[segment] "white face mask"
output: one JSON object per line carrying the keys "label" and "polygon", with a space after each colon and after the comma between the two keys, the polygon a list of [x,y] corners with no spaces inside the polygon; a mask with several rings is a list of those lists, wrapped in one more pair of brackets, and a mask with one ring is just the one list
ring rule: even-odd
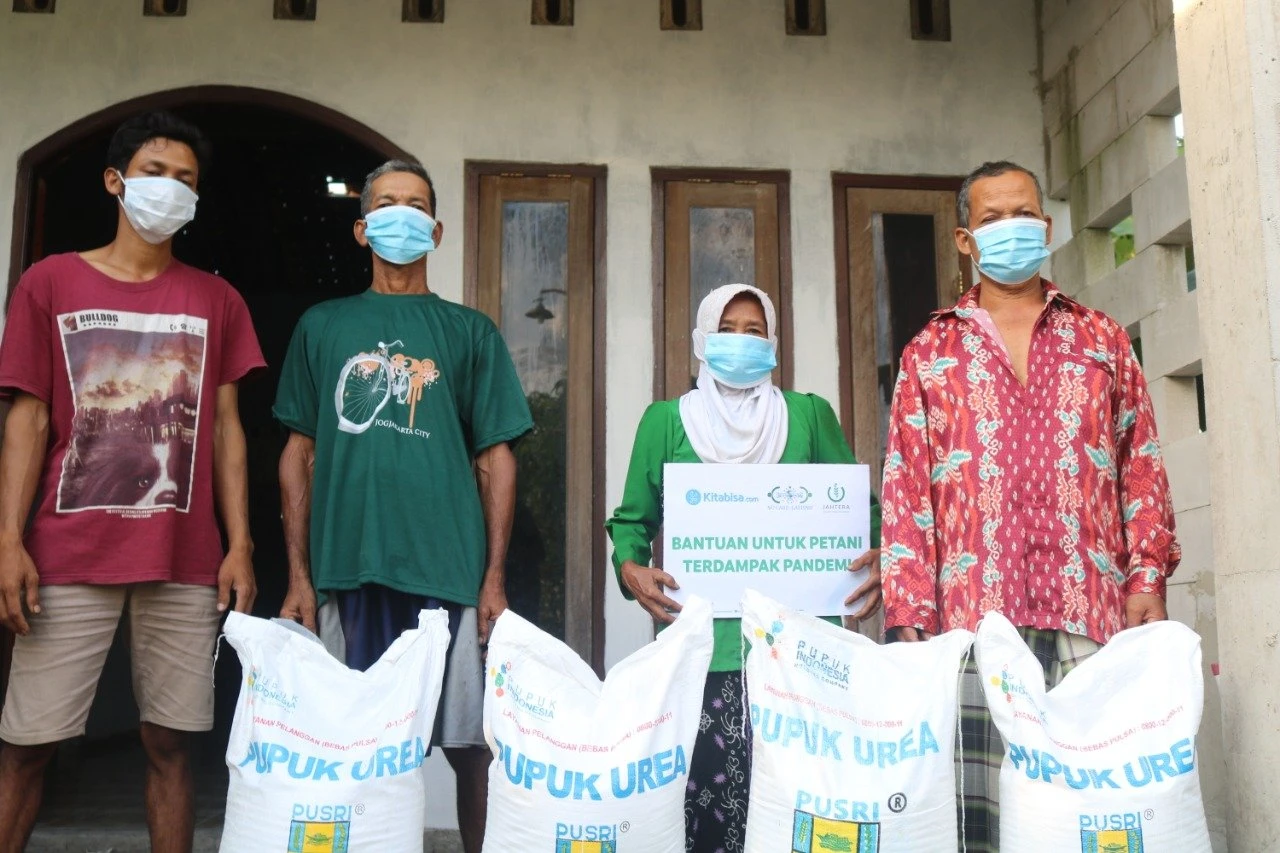
{"label": "white face mask", "polygon": [[118,198],[127,219],[136,232],[148,243],[157,244],[165,242],[194,218],[198,196],[193,190],[177,180],[165,177],[153,176],[126,178],[118,172],[124,184],[124,193]]}

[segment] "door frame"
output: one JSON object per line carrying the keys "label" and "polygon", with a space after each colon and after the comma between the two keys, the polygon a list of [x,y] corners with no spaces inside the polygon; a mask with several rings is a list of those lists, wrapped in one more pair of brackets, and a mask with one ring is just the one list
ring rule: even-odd
{"label": "door frame", "polygon": [[779,297],[775,310],[779,320],[777,334],[779,351],[785,354],[781,374],[782,388],[792,388],[794,367],[791,349],[792,332],[791,289],[792,281],[790,172],[786,170],[759,170],[749,169],[652,167],[651,171],[652,217],[652,322],[654,333],[654,366],[652,400],[665,399],[666,361],[665,280],[666,262],[665,244],[666,184],[672,182],[757,184],[770,182],[776,186],[778,211]]}
{"label": "door frame", "polygon": [[[605,537],[597,522],[605,517],[605,435],[606,315],[607,272],[606,259],[607,221],[607,166],[591,164],[562,164],[467,160],[464,164],[464,266],[463,299],[465,305],[476,308],[479,301],[479,255],[480,183],[483,176],[546,178],[563,177],[586,177],[592,179],[594,220],[593,224],[592,411],[592,491],[590,511],[592,521],[591,566],[591,664],[599,676],[604,674],[605,632],[604,610],[606,585],[609,581]],[[573,617],[566,601],[566,621]]]}
{"label": "door frame", "polygon": [[[838,354],[839,414],[841,425],[850,448],[854,446],[854,422],[852,333],[850,313],[852,298],[849,264],[848,217],[846,191],[850,189],[869,189],[947,191],[958,193],[963,183],[963,177],[881,175],[832,172]],[[879,487],[873,484],[873,490]]]}
{"label": "door frame", "polygon": [[65,148],[86,137],[117,126],[130,117],[153,110],[175,110],[189,105],[225,104],[264,107],[297,116],[328,127],[391,159],[418,160],[413,155],[371,127],[341,112],[306,99],[272,90],[235,85],[198,85],[157,92],[119,102],[82,117],[49,135],[29,148],[19,157],[15,185],[8,288],[10,295],[22,272],[31,263],[35,225],[44,200],[36,171]]}
{"label": "door frame", "polygon": [[[135,115],[156,110],[173,110],[192,105],[222,104],[264,107],[300,117],[335,130],[390,159],[417,160],[404,149],[374,129],[339,111],[302,98],[276,91],[246,86],[220,85],[199,85],[156,92],[118,102],[86,115],[53,132],[23,152],[18,159],[15,182],[9,272],[4,301],[4,312],[7,317],[8,303],[22,273],[31,263],[35,252],[36,224],[43,215],[44,187],[38,176],[39,170],[66,149],[87,137],[115,127]],[[13,634],[0,627],[0,708],[3,704],[11,660]],[[0,407],[0,423],[10,407],[4,402]]]}

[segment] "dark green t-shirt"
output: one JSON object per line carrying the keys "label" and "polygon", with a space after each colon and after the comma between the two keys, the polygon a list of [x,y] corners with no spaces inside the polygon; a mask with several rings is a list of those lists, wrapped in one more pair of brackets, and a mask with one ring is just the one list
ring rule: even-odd
{"label": "dark green t-shirt", "polygon": [[356,296],[325,302],[310,309],[298,322],[284,364],[273,415],[288,428],[316,439],[316,453],[310,527],[311,570],[316,590],[348,590],[370,583],[469,605],[476,603],[487,554],[485,523],[471,460],[483,449],[518,438],[532,428],[531,414],[505,343],[491,319],[476,311],[430,295],[386,295],[368,291]]}

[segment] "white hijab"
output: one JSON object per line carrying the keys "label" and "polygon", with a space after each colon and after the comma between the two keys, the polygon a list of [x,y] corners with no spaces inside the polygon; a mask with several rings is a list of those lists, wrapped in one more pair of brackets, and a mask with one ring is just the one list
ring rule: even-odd
{"label": "white hijab", "polygon": [[715,379],[705,361],[706,335],[717,333],[725,308],[738,294],[749,293],[759,299],[764,311],[769,341],[776,347],[777,341],[775,309],[770,299],[763,291],[747,284],[729,284],[713,290],[701,301],[692,337],[693,353],[700,363],[697,388],[680,397],[680,413],[684,429],[694,450],[703,463],[777,463],[782,454],[788,437],[788,417],[784,396],[768,376],[749,388],[730,387]]}

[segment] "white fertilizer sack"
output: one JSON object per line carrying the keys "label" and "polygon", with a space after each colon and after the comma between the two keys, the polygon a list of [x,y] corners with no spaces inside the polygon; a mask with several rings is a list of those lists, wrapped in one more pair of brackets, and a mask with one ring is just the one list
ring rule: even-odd
{"label": "white fertilizer sack", "polygon": [[746,667],[753,750],[746,853],[816,853],[839,850],[854,853],[932,853],[957,849],[954,747],[956,737],[958,672],[974,638],[969,631],[953,631],[924,642],[882,646],[861,635],[785,607],[751,590],[743,597],[743,634],[751,644]]}
{"label": "white fertilizer sack", "polygon": [[421,612],[418,628],[406,631],[366,673],[346,668],[309,633],[277,622],[233,613],[227,617],[225,636],[238,653],[245,674],[226,752],[230,781],[221,847],[222,853],[379,853],[422,849],[425,795],[421,766],[430,738],[440,694],[449,639],[447,615],[439,610]]}
{"label": "white fertilizer sack", "polygon": [[998,614],[988,614],[980,625],[975,645],[981,677],[991,713],[1007,745],[1000,775],[1000,848],[1007,853],[1080,850],[1084,853],[1138,853],[1162,851],[1206,853],[1210,848],[1200,790],[1195,741],[1202,714],[1203,688],[1199,637],[1187,626],[1169,620],[1123,631],[1046,693],[1043,668],[1007,619]]}
{"label": "white fertilizer sack", "polygon": [[689,765],[701,715],[703,691],[712,651],[712,614],[709,602],[691,597],[673,626],[660,633],[657,639],[613,667],[603,683],[572,649],[510,611],[498,617],[489,644],[484,713],[484,733],[495,757],[490,769],[488,811],[484,848],[485,853],[680,853],[685,850],[683,805]]}

